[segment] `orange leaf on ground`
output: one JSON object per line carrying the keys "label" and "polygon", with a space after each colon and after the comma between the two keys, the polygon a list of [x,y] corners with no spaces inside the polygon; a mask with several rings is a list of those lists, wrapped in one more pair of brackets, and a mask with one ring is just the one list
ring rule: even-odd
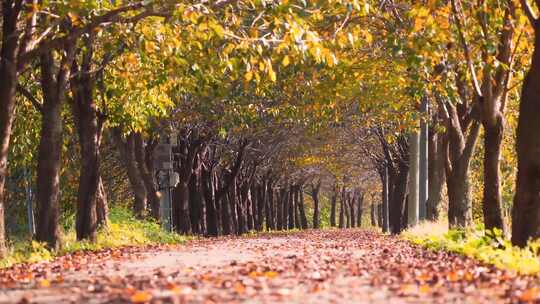
{"label": "orange leaf on ground", "polygon": [[130,297],[130,300],[134,303],[144,303],[148,302],[152,300],[152,295],[149,293],[145,291],[138,291]]}

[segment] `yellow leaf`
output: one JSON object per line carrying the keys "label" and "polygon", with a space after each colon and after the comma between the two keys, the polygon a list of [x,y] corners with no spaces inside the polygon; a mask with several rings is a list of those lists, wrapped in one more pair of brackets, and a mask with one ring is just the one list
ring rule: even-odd
{"label": "yellow leaf", "polygon": [[47,288],[51,286],[51,284],[49,280],[45,279],[39,281],[39,286],[42,288]]}
{"label": "yellow leaf", "polygon": [[264,273],[265,276],[272,279],[273,278],[274,278],[278,276],[278,273],[274,271],[268,271]]}
{"label": "yellow leaf", "polygon": [[253,73],[250,71],[248,71],[244,76],[245,80],[249,82],[253,77]]}
{"label": "yellow leaf", "polygon": [[283,59],[282,61],[282,65],[286,67],[287,66],[290,64],[289,56],[286,55]]}
{"label": "yellow leaf", "polygon": [[272,70],[269,70],[269,74],[270,78],[273,82],[276,82],[277,81],[277,77],[276,73]]}

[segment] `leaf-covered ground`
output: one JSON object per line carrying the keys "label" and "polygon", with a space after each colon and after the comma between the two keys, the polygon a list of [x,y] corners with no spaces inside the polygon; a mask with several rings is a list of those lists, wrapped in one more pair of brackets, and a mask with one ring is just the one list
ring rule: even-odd
{"label": "leaf-covered ground", "polygon": [[0,271],[0,303],[67,302],[112,303],[142,302],[161,303],[280,303],[446,303],[451,302],[488,303],[531,302],[540,300],[540,282],[536,276],[520,276],[494,268],[454,254],[427,251],[400,239],[363,230],[329,230],[281,234],[271,234],[254,237],[210,239],[196,240],[177,247],[127,248],[75,254],[58,258],[52,262],[18,266]]}

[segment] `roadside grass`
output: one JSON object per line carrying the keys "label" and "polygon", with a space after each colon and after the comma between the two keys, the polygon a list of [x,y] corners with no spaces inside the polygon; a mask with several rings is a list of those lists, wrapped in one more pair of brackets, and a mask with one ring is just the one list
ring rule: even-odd
{"label": "roadside grass", "polygon": [[500,230],[490,231],[485,231],[483,225],[479,225],[473,228],[466,230],[448,230],[448,226],[447,222],[441,221],[439,222],[425,222],[403,232],[402,236],[406,239],[414,243],[433,250],[444,250],[464,255],[475,259],[487,264],[493,265],[501,269],[504,269],[527,275],[540,273],[540,240],[532,241],[524,248],[520,248],[513,246],[509,240],[505,238]]}
{"label": "roadside grass", "polygon": [[50,260],[57,256],[68,254],[78,251],[83,251],[87,250],[94,251],[109,248],[115,248],[129,246],[137,246],[171,244],[179,244],[186,241],[187,237],[168,232],[162,230],[158,223],[152,220],[144,220],[136,219],[132,213],[127,209],[119,207],[115,207],[110,210],[108,227],[98,230],[97,243],[92,243],[85,241],[80,242],[76,240],[76,235],[72,224],[64,234],[61,250],[53,251],[47,249],[45,245],[30,239],[28,237],[15,239],[10,242],[8,256],[0,261],[0,268],[8,267],[15,264],[24,263],[32,263]]}

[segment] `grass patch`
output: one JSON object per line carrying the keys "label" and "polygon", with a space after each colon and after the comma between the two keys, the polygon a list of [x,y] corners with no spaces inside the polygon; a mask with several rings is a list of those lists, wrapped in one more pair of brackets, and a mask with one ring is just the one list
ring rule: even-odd
{"label": "grass patch", "polygon": [[167,244],[178,244],[184,242],[187,238],[174,233],[170,233],[162,230],[158,223],[150,219],[142,220],[136,219],[128,209],[122,208],[111,208],[109,216],[109,227],[98,230],[97,243],[81,242],[76,241],[76,235],[72,224],[63,237],[63,246],[59,251],[55,252],[48,250],[45,245],[26,238],[20,238],[12,241],[7,258],[0,260],[0,268],[8,267],[14,264],[23,263],[31,263],[50,260],[56,256],[63,255],[82,250],[91,250],[93,251],[108,248],[114,248],[128,246],[137,246]]}
{"label": "grass patch", "polygon": [[479,225],[474,228],[466,230],[448,230],[445,222],[431,223],[426,222],[404,232],[403,237],[408,240],[432,250],[444,250],[464,255],[499,268],[514,271],[521,274],[535,274],[540,273],[540,240],[532,241],[524,248],[520,248],[513,246],[509,240],[505,238],[499,230],[491,231],[485,231],[483,225]]}

